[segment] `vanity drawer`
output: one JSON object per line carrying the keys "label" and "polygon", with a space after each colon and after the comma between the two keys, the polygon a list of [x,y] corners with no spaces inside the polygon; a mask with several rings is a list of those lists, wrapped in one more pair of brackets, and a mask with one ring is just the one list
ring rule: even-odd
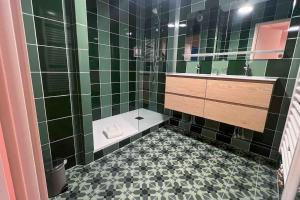
{"label": "vanity drawer", "polygon": [[167,76],[166,79],[166,92],[172,93],[179,94],[196,97],[205,97],[206,87],[206,79],[192,78],[181,77],[177,77]]}
{"label": "vanity drawer", "polygon": [[205,100],[204,117],[210,119],[217,121],[223,122],[228,124],[235,125],[240,127],[249,129],[254,130],[259,132],[263,132],[265,126],[267,115],[267,110],[263,109],[245,106],[234,104],[219,102],[215,101]]}
{"label": "vanity drawer", "polygon": [[193,115],[202,117],[203,116],[204,104],[204,99],[195,98],[191,97],[182,96],[178,95],[170,94],[167,93],[165,96],[165,107],[169,109],[185,113]]}
{"label": "vanity drawer", "polygon": [[273,83],[266,83],[254,82],[242,81],[212,80],[207,80],[207,87],[206,98],[216,100],[241,104],[245,105],[249,105],[258,107],[267,108],[269,107],[271,97],[273,88]]}

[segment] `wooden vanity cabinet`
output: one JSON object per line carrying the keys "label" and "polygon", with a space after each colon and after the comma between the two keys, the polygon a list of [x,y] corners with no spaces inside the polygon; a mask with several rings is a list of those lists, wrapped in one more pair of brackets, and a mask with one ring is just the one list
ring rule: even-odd
{"label": "wooden vanity cabinet", "polygon": [[194,77],[167,76],[166,80],[166,84],[165,107],[169,109],[174,110],[193,115],[202,117],[221,122],[256,131],[263,133],[265,126],[269,107],[273,89],[275,82],[267,81],[242,79],[231,79]]}

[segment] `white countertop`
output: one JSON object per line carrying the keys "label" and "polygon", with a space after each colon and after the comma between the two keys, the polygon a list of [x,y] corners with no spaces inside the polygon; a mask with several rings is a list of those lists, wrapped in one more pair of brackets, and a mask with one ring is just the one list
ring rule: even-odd
{"label": "white countertop", "polygon": [[276,82],[278,78],[279,77],[268,77],[252,76],[248,76],[230,75],[225,75],[219,74],[221,75],[207,74],[203,74],[185,73],[166,73],[167,76],[173,76],[190,77],[208,78],[215,79],[233,79],[242,80],[257,81],[274,82]]}

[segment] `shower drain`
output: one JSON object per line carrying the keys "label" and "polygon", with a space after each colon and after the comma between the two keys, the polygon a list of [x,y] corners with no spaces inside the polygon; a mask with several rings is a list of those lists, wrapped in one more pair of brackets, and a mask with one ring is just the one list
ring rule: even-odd
{"label": "shower drain", "polygon": [[134,119],[141,120],[145,118],[142,117],[137,117]]}

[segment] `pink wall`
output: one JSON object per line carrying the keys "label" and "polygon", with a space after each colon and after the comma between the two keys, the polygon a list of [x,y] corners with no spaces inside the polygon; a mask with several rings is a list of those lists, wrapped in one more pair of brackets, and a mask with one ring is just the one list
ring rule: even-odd
{"label": "pink wall", "polygon": [[[276,22],[261,24],[256,27],[256,34],[254,37],[253,46],[252,51],[263,50],[284,50],[285,47],[288,34],[287,30],[288,30],[290,22],[288,21],[279,22]],[[252,59],[276,59],[281,58],[282,53],[272,53],[268,54],[255,54]]]}

